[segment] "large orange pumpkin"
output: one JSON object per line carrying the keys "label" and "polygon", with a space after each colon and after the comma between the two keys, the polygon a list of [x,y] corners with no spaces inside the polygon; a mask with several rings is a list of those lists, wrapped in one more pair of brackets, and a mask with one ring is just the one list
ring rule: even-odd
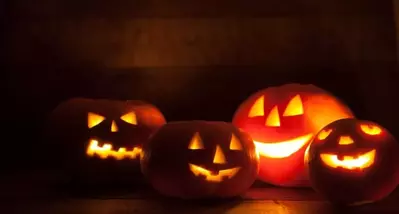
{"label": "large orange pumpkin", "polygon": [[313,85],[289,84],[277,87],[271,87],[260,91],[254,94],[241,104],[235,114],[233,120],[233,124],[250,134],[254,141],[260,156],[260,166],[259,179],[275,185],[286,186],[309,186],[309,182],[306,169],[303,160],[305,150],[313,136],[322,128],[329,123],[339,119],[353,117],[351,110],[336,98],[329,93]]}

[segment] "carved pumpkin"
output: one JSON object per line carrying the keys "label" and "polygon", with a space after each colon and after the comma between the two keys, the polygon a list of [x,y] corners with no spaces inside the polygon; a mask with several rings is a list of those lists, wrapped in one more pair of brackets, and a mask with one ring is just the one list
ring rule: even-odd
{"label": "carved pumpkin", "polygon": [[313,85],[289,84],[281,86],[268,88],[260,91],[251,96],[240,105],[233,118],[233,124],[250,134],[253,139],[260,156],[260,164],[259,179],[265,182],[282,186],[309,186],[307,172],[303,162],[304,153],[308,144],[314,135],[323,127],[333,121],[344,118],[353,117],[353,115],[348,108],[329,93]]}
{"label": "carved pumpkin", "polygon": [[353,119],[342,119],[329,124],[318,133],[309,147],[305,160],[308,164],[311,182],[313,187],[327,198],[336,203],[355,205],[379,200],[385,197],[394,190],[398,183],[399,179],[399,145],[388,131],[379,125],[372,122]]}
{"label": "carved pumpkin", "polygon": [[79,168],[83,170],[76,173],[84,174],[92,172],[97,179],[101,179],[102,171],[104,176],[115,177],[118,172],[126,170],[139,171],[139,162],[142,144],[146,142],[151,134],[157,129],[165,123],[164,115],[154,106],[141,101],[130,101],[98,100],[79,98],[75,98],[67,101],[59,105],[50,116],[50,120],[46,134],[51,139],[50,143],[59,145],[62,149],[64,156],[61,154],[55,154],[66,161],[66,165],[72,168]]}
{"label": "carved pumpkin", "polygon": [[258,161],[254,144],[249,136],[239,130],[230,123],[220,122],[194,121],[168,123],[156,132],[149,143],[144,145],[143,150],[143,154],[141,163],[142,171],[156,190],[165,195],[183,198],[204,198],[211,197],[220,198],[237,196],[247,190],[255,180],[258,170]]}

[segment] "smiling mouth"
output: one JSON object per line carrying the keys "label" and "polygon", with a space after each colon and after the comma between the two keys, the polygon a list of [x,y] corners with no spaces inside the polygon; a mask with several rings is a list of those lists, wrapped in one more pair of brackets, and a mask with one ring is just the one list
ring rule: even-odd
{"label": "smiling mouth", "polygon": [[344,156],[340,159],[337,155],[329,154],[320,154],[320,157],[324,164],[328,166],[333,168],[337,168],[339,167],[351,170],[356,169],[364,169],[370,167],[374,162],[376,151],[375,149],[357,156]]}
{"label": "smiling mouth", "polygon": [[117,150],[113,150],[112,148],[112,144],[104,144],[101,146],[99,146],[99,142],[96,140],[90,140],[89,146],[87,148],[86,154],[89,156],[95,156],[95,155],[102,159],[105,159],[109,157],[116,158],[114,159],[121,160],[126,158],[131,159],[136,159],[141,153],[142,149],[138,147],[135,147],[131,150],[126,150],[126,148],[122,147],[121,147]]}
{"label": "smiling mouth", "polygon": [[288,157],[293,154],[299,150],[310,141],[310,140],[313,136],[313,134],[308,134],[291,140],[275,143],[266,143],[257,141],[253,141],[259,154],[266,157],[273,158],[284,158]]}
{"label": "smiling mouth", "polygon": [[229,169],[221,170],[216,174],[212,173],[211,171],[197,165],[193,164],[189,164],[190,171],[196,176],[202,176],[206,178],[204,179],[210,182],[220,182],[224,180],[225,179],[229,179],[233,177],[237,174],[240,169],[240,167],[237,167]]}

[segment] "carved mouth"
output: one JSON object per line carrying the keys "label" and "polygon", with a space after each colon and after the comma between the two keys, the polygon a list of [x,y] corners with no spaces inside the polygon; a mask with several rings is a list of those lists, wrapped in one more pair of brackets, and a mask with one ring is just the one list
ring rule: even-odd
{"label": "carved mouth", "polygon": [[106,159],[110,157],[118,160],[127,159],[135,159],[140,156],[142,149],[138,147],[134,147],[133,149],[129,150],[128,151],[125,147],[121,147],[117,150],[113,150],[112,145],[113,144],[108,143],[104,144],[101,146],[99,146],[99,142],[96,140],[92,139],[89,144],[87,148],[86,153],[88,156],[97,156],[102,159]]}
{"label": "carved mouth", "polygon": [[196,176],[201,176],[205,177],[205,180],[212,182],[220,182],[224,180],[225,179],[229,179],[233,177],[237,174],[240,169],[240,167],[238,167],[222,170],[218,171],[218,173],[216,174],[204,168],[194,164],[189,164],[190,171]]}
{"label": "carved mouth", "polygon": [[355,156],[343,156],[339,157],[338,155],[330,154],[320,154],[320,157],[323,163],[329,167],[336,168],[342,167],[341,168],[352,170],[355,169],[364,169],[370,167],[374,162],[376,151],[375,149],[368,152]]}
{"label": "carved mouth", "polygon": [[258,152],[261,156],[263,156],[271,158],[285,158],[290,156],[299,150],[308,143],[313,136],[313,134],[308,134],[303,136],[286,141],[274,143],[266,143],[254,140],[254,143]]}

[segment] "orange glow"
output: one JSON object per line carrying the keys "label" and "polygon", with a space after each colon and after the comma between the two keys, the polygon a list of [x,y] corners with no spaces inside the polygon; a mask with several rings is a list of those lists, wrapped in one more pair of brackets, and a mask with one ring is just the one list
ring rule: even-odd
{"label": "orange glow", "polygon": [[320,157],[323,163],[328,166],[333,168],[337,168],[339,167],[350,170],[359,169],[364,169],[370,167],[374,162],[376,152],[375,148],[374,150],[368,152],[357,156],[358,157],[350,156],[344,156],[342,160],[339,160],[337,155],[331,154],[320,154]]}
{"label": "orange glow", "polygon": [[283,116],[294,116],[301,115],[304,113],[302,100],[301,99],[300,95],[297,95],[289,101],[289,103],[286,108],[284,112]]}
{"label": "orange glow", "polygon": [[229,169],[221,170],[215,175],[210,171],[204,168],[197,165],[191,164],[189,164],[190,171],[196,176],[204,176],[206,181],[213,182],[221,182],[224,180],[223,179],[227,178],[229,179],[235,176],[240,169],[240,167],[237,167]]}
{"label": "orange glow", "polygon": [[111,128],[111,132],[117,132],[118,130],[118,128],[115,122],[116,121],[112,121]]}
{"label": "orange glow", "polygon": [[196,132],[192,138],[189,144],[188,149],[193,150],[204,149],[204,144],[203,146],[202,140],[198,132]]}
{"label": "orange glow", "polygon": [[341,136],[339,139],[339,145],[349,145],[354,143],[353,139],[349,136]]}
{"label": "orange glow", "polygon": [[230,142],[230,147],[229,145],[230,150],[242,150],[242,146],[240,142],[237,137],[233,134],[232,134]]}
{"label": "orange glow", "polygon": [[137,125],[137,118],[135,112],[132,112],[128,113],[122,116],[123,117],[119,118],[127,123],[134,125]]}
{"label": "orange glow", "polygon": [[88,156],[92,156],[96,155],[102,159],[106,159],[109,157],[116,158],[114,159],[121,160],[127,158],[132,159],[136,159],[141,153],[141,148],[135,146],[132,150],[128,151],[127,152],[126,148],[122,147],[117,150],[112,150],[112,145],[110,144],[104,144],[102,147],[98,146],[99,142],[96,140],[90,140],[89,146],[88,147],[86,153]]}
{"label": "orange glow", "polygon": [[328,129],[330,130],[323,130],[319,133],[317,137],[319,140],[323,140],[325,139],[331,134],[332,130],[333,129]]}
{"label": "orange glow", "polygon": [[264,96],[262,96],[258,98],[253,105],[250,110],[248,116],[249,117],[264,116]]}
{"label": "orange glow", "polygon": [[308,134],[288,141],[273,143],[265,143],[257,141],[254,141],[257,150],[261,156],[263,156],[271,158],[284,158],[288,157],[293,154],[299,150],[310,141],[313,135],[314,134]]}
{"label": "orange glow", "polygon": [[226,159],[224,154],[222,150],[219,145],[217,145],[215,154],[213,159],[213,163],[218,164],[224,164],[226,163]]}
{"label": "orange glow", "polygon": [[280,126],[280,122],[278,108],[276,105],[271,111],[268,116],[266,120],[266,124],[267,126],[278,127]]}
{"label": "orange glow", "polygon": [[88,115],[88,128],[91,128],[98,125],[105,120],[105,117],[94,113],[89,112]]}
{"label": "orange glow", "polygon": [[360,125],[360,127],[361,131],[368,135],[378,135],[382,133],[382,129],[380,127],[373,125]]}
{"label": "orange glow", "polygon": [[331,123],[337,120],[347,118],[353,118],[351,111],[344,106],[333,97],[326,95],[315,95],[308,99],[303,103],[306,108],[306,116],[312,120],[311,124],[313,130],[319,130],[326,126],[326,125]]}
{"label": "orange glow", "polygon": [[309,158],[309,152],[311,144],[309,144],[306,149],[304,155],[304,162],[307,163],[308,163],[310,159],[309,160],[310,156]]}

